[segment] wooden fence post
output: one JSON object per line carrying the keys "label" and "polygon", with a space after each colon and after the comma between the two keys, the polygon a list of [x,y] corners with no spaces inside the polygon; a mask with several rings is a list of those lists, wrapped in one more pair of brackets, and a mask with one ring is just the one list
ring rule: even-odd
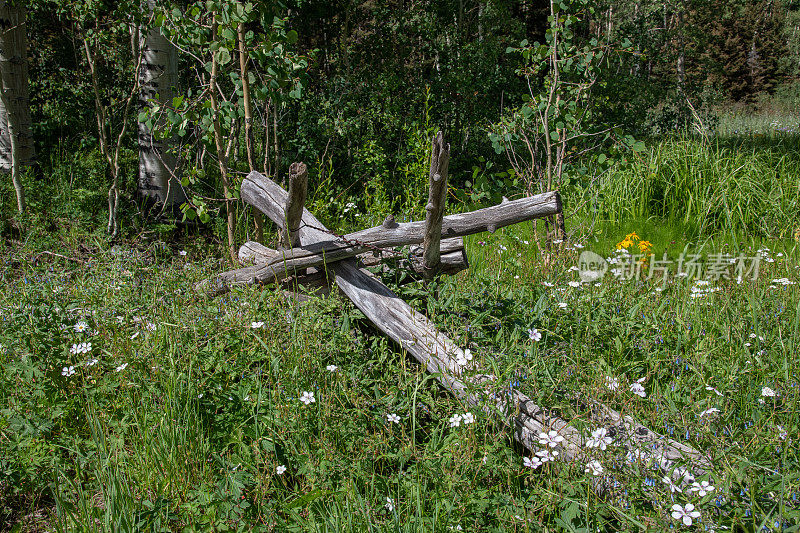
{"label": "wooden fence post", "polygon": [[306,164],[302,163],[294,163],[290,166],[288,183],[289,195],[286,202],[285,209],[285,218],[286,222],[280,235],[280,241],[282,246],[288,249],[295,248],[300,246],[299,228],[301,223],[301,219],[307,194],[307,178],[308,176]]}
{"label": "wooden fence post", "polygon": [[423,262],[425,280],[432,279],[440,268],[440,245],[443,215],[446,201],[447,181],[450,150],[450,145],[443,142],[443,135],[440,130],[432,142],[431,163],[429,177],[429,196],[426,208],[426,219],[425,224]]}

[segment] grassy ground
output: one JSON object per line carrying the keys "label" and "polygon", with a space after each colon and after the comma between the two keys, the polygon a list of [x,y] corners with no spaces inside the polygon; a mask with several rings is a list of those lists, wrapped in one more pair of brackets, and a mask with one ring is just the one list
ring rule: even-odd
{"label": "grassy ground", "polygon": [[[475,357],[475,369],[498,374],[500,390],[518,387],[539,404],[557,409],[587,436],[594,430],[573,400],[577,394],[602,401],[669,437],[707,451],[714,465],[704,480],[715,487],[702,494],[686,479],[673,492],[653,457],[629,455],[612,441],[605,450],[587,450],[603,469],[595,476],[585,463],[554,462],[532,469],[501,420],[474,409],[466,420],[467,408],[442,392],[420,366],[371,329],[352,305],[335,298],[319,299],[299,308],[270,289],[243,289],[211,302],[195,297],[191,284],[225,268],[209,246],[192,237],[165,246],[157,233],[114,247],[67,226],[46,236],[4,246],[0,299],[0,473],[0,531],[18,524],[61,531],[390,531],[689,530],[794,531],[800,524],[800,483],[797,349],[800,345],[798,250],[790,232],[762,234],[731,226],[715,234],[679,219],[630,214],[623,219],[592,222],[585,215],[569,219],[572,240],[541,256],[529,223],[466,239],[471,268],[429,290],[414,284],[394,288]],[[625,280],[607,274],[598,284],[581,282],[576,268],[580,252],[591,250],[613,260],[616,245],[633,231],[652,244],[652,252],[677,260],[682,251],[762,257],[757,280],[711,280],[708,285],[686,278],[651,279]],[[673,505],[693,504],[699,514],[688,527],[671,516]],[[654,148],[650,156],[658,162],[658,150],[677,151],[680,144]],[[538,342],[529,337],[531,328],[543,334]],[[52,250],[72,259],[40,253]]]}

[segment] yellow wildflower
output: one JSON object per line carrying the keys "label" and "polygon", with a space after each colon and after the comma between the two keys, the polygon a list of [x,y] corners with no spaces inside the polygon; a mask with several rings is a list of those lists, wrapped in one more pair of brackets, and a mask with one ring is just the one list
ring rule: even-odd
{"label": "yellow wildflower", "polygon": [[638,244],[639,249],[641,253],[646,253],[652,250],[652,245],[649,241],[641,240]]}

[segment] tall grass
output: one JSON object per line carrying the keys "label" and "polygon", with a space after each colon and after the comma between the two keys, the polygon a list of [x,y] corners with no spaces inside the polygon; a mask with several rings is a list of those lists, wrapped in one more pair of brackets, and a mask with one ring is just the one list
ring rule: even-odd
{"label": "tall grass", "polygon": [[800,142],[795,138],[775,147],[756,144],[734,144],[718,138],[707,141],[696,138],[677,138],[656,144],[642,156],[609,172],[589,192],[596,197],[596,208],[602,218],[617,222],[630,218],[655,217],[677,221],[698,234],[720,232],[779,238],[791,236],[800,225],[800,151]]}

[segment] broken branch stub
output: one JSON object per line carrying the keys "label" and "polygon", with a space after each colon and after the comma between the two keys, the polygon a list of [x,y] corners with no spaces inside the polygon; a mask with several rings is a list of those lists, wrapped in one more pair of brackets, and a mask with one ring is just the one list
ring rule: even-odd
{"label": "broken branch stub", "polygon": [[429,195],[426,207],[426,215],[424,237],[423,242],[424,246],[423,259],[424,275],[427,280],[433,278],[440,266],[440,244],[442,228],[442,222],[445,208],[450,146],[443,141],[443,135],[440,130],[432,142],[431,163],[429,177]]}

